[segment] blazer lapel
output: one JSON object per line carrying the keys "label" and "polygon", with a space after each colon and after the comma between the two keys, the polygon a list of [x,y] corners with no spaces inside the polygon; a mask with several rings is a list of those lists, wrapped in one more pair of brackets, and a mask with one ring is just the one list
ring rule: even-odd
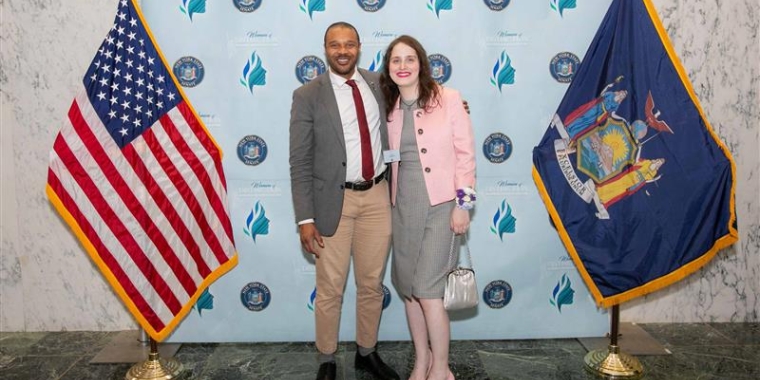
{"label": "blazer lapel", "polygon": [[331,127],[345,152],[345,138],[336,97],[332,87],[332,84],[328,73],[326,72],[319,78],[320,82],[319,99],[321,104],[327,112],[329,116]]}
{"label": "blazer lapel", "polygon": [[389,146],[388,143],[388,134],[385,111],[385,104],[383,95],[379,85],[366,70],[358,68],[359,74],[362,76],[369,86],[378,105],[380,116],[380,125],[381,141],[383,150],[387,150]]}
{"label": "blazer lapel", "polygon": [[385,112],[383,105],[384,101],[382,94],[379,87],[379,83],[377,83],[368,75],[364,75],[367,73],[362,69],[358,69],[360,74],[371,89],[376,101],[381,109],[381,113]]}

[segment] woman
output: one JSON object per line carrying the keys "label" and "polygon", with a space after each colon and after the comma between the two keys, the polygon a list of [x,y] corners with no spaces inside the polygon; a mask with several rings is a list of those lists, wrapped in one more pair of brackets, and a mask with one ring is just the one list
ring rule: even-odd
{"label": "woman", "polygon": [[407,318],[415,349],[415,364],[409,379],[454,379],[448,365],[450,329],[448,316],[442,301],[453,234],[463,234],[468,230],[473,202],[464,193],[472,194],[475,181],[475,158],[473,134],[469,118],[457,91],[439,86],[432,77],[426,52],[417,39],[404,35],[391,42],[384,57],[381,85],[385,99],[391,157],[395,156],[392,173],[391,195],[393,223],[393,253],[392,276],[393,284],[404,299]]}

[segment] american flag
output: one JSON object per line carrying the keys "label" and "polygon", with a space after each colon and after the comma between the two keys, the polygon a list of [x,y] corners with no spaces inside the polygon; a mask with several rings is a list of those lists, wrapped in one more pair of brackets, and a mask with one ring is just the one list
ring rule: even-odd
{"label": "american flag", "polygon": [[226,184],[221,163],[221,152],[180,90],[133,0],[121,0],[113,26],[98,51],[83,80],[84,87],[75,98],[68,113],[68,119],[55,140],[50,156],[47,189],[48,197],[133,315],[150,336],[158,341],[164,340],[191,309],[208,285],[232,268],[237,262],[227,204]]}

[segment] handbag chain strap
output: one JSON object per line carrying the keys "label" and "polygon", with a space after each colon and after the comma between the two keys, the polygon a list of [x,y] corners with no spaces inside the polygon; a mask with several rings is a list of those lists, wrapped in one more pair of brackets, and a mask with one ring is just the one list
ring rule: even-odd
{"label": "handbag chain strap", "polygon": [[[457,253],[457,258],[452,267],[452,263],[454,254],[455,242],[457,238],[457,234],[452,234],[452,237],[450,247],[449,258],[447,268],[449,268],[447,273],[455,269],[456,265],[459,262]],[[464,243],[467,255],[467,260],[469,263],[469,269],[473,270],[472,269],[472,260],[470,251],[469,246],[466,240],[467,239],[463,239],[464,234],[460,240],[464,240]]]}

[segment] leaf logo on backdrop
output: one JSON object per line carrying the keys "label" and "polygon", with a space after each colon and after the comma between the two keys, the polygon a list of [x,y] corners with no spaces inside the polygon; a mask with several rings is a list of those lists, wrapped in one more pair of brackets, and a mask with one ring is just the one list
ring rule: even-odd
{"label": "leaf logo on backdrop", "polygon": [[493,222],[490,230],[499,237],[502,242],[503,240],[503,234],[508,233],[515,233],[516,229],[516,218],[512,214],[511,206],[504,199],[493,217]]}
{"label": "leaf logo on backdrop", "polygon": [[372,72],[380,72],[382,68],[383,64],[383,56],[382,51],[378,51],[375,56],[375,57],[372,62],[368,67],[368,70]]}
{"label": "leaf logo on backdrop", "polygon": [[503,51],[493,68],[491,78],[491,84],[495,86],[501,93],[503,85],[511,85],[515,83],[515,74],[516,70],[512,67],[512,62],[506,51]]}
{"label": "leaf logo on backdrop", "polygon": [[316,298],[317,292],[316,286],[313,291],[311,293],[309,297],[309,300],[307,304],[307,308],[311,311],[313,312],[314,310],[314,303]]}
{"label": "leaf logo on backdrop", "polygon": [[264,208],[258,200],[246,219],[246,228],[244,228],[244,233],[248,236],[250,236],[255,244],[257,235],[265,235],[269,234],[269,228],[270,220],[266,217],[266,213]]}
{"label": "leaf logo on backdrop", "polygon": [[303,12],[307,14],[313,21],[313,12],[321,12],[325,11],[326,7],[326,0],[301,0],[301,4],[299,5],[299,9]]}
{"label": "leaf logo on backdrop", "polygon": [[553,290],[551,299],[549,300],[550,304],[556,307],[561,314],[562,305],[569,305],[573,304],[575,291],[571,288],[571,282],[566,273],[562,277]]}
{"label": "leaf logo on backdrop", "polygon": [[560,15],[561,16],[563,16],[563,11],[566,9],[572,9],[576,8],[576,0],[550,0],[550,5],[553,10],[557,11]]}
{"label": "leaf logo on backdrop", "polygon": [[206,288],[202,294],[201,294],[196,303],[195,306],[200,316],[202,316],[202,309],[210,310],[214,309],[213,308],[213,304],[214,296],[209,292],[209,288]]}
{"label": "leaf logo on backdrop", "polygon": [[427,8],[431,11],[435,13],[438,18],[440,18],[439,14],[441,10],[452,10],[453,6],[453,0],[428,0]]}
{"label": "leaf logo on backdrop", "polygon": [[[562,137],[554,142],[555,153],[566,180],[575,193],[587,203],[593,202],[597,209],[596,217],[600,219],[610,219],[608,208],[618,202],[645,188],[648,183],[656,182],[661,176],[658,172],[665,163],[665,158],[641,158],[642,149],[645,143],[658,136],[663,132],[674,133],[666,122],[660,119],[661,113],[657,110],[651,92],[647,95],[644,106],[644,120],[637,120],[632,123],[615,113],[628,96],[628,91],[624,89],[616,89],[624,79],[621,75],[614,82],[607,85],[599,96],[575,109],[563,120],[556,114],[551,125]],[[590,178],[584,183],[572,167],[572,155],[575,155],[577,170]],[[644,140],[651,128],[658,132],[649,139]]]}
{"label": "leaf logo on backdrop", "polygon": [[190,18],[191,22],[193,21],[193,15],[197,13],[205,13],[206,9],[206,0],[182,0],[182,4],[180,7],[180,11],[185,14]]}
{"label": "leaf logo on backdrop", "polygon": [[239,81],[244,87],[248,88],[251,93],[253,93],[253,86],[264,86],[266,83],[266,76],[267,70],[262,65],[262,60],[254,50],[243,69],[242,76]]}

